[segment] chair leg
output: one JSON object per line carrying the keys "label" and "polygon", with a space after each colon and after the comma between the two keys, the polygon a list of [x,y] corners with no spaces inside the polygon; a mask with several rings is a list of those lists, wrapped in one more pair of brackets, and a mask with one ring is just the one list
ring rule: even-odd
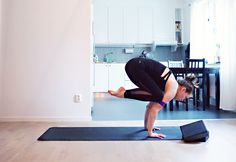
{"label": "chair leg", "polygon": [[196,106],[199,107],[200,101],[200,90],[198,88],[196,91]]}
{"label": "chair leg", "polygon": [[164,105],[164,109],[168,108],[167,107],[167,105]]}
{"label": "chair leg", "polygon": [[196,103],[196,89],[194,89],[193,92],[193,104],[195,107]]}
{"label": "chair leg", "polygon": [[202,94],[203,106],[203,111],[205,111],[206,105],[206,98],[204,86],[202,90]]}
{"label": "chair leg", "polygon": [[175,100],[175,104],[178,109],[179,107],[179,101]]}
{"label": "chair leg", "polygon": [[173,101],[172,99],[169,103],[170,112],[171,111],[173,111]]}
{"label": "chair leg", "polygon": [[185,104],[186,108],[186,111],[188,111],[188,99],[185,99],[185,102],[186,106]]}

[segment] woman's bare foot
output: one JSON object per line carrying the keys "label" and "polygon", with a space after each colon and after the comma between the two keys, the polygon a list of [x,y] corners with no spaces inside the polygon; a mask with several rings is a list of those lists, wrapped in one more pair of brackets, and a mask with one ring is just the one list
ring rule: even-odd
{"label": "woman's bare foot", "polygon": [[125,91],[126,91],[124,87],[120,87],[119,89],[115,91],[111,90],[108,90],[108,93],[113,96],[119,97],[120,98],[124,98],[124,95]]}

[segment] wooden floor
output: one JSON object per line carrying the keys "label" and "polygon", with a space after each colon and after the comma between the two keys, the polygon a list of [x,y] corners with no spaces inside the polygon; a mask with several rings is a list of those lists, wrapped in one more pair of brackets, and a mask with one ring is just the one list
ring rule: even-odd
{"label": "wooden floor", "polygon": [[[204,143],[198,143],[186,144],[179,140],[173,141],[99,141],[95,142],[85,141],[53,141],[48,142],[42,141],[37,141],[37,138],[51,126],[142,126],[142,121],[95,121],[91,122],[69,123],[26,122],[0,122],[0,162],[155,162],[223,162],[235,162],[236,130],[236,119],[218,119],[216,120],[203,120],[207,128],[210,132],[210,137],[208,141]],[[183,125],[195,121],[193,120],[164,120],[156,122],[156,125],[167,126]]]}

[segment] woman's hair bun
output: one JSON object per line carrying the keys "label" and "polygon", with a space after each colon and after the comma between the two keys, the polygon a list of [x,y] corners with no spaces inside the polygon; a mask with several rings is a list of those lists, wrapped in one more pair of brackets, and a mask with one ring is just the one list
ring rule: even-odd
{"label": "woman's hair bun", "polygon": [[197,75],[191,74],[187,74],[185,78],[185,80],[191,83],[195,88],[199,88],[199,84],[198,79],[196,76]]}

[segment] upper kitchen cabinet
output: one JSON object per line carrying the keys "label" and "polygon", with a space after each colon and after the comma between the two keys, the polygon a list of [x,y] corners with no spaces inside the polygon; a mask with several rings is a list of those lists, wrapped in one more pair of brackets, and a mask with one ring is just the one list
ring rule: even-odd
{"label": "upper kitchen cabinet", "polygon": [[105,7],[100,6],[96,5],[98,6],[93,5],[95,6],[94,9],[94,27],[95,43],[108,43],[108,9]]}
{"label": "upper kitchen cabinet", "polygon": [[174,42],[175,40],[175,7],[169,2],[171,1],[157,1],[160,3],[156,3],[157,9],[154,9],[153,12],[153,25],[154,31],[153,29],[154,40],[158,42]]}
{"label": "upper kitchen cabinet", "polygon": [[153,26],[154,19],[153,18],[153,7],[140,7],[138,10],[138,27],[137,25],[138,31],[138,42],[141,43],[152,43],[154,41],[153,36],[154,29]]}
{"label": "upper kitchen cabinet", "polygon": [[133,7],[125,7],[123,11],[124,11],[124,23],[123,21],[124,29],[123,38],[124,38],[123,42],[126,43],[138,43],[138,21],[139,23],[138,18],[138,9]]}
{"label": "upper kitchen cabinet", "polygon": [[170,43],[171,44],[176,41],[175,20],[175,9],[181,7],[183,0],[123,0],[93,0],[94,8],[94,22],[95,44],[136,44],[134,43],[148,44],[154,42],[161,43],[165,42],[166,44]]}
{"label": "upper kitchen cabinet", "polygon": [[[108,10],[108,42],[111,43],[123,43],[123,8],[119,7],[109,7]],[[95,35],[96,37],[96,34]]]}
{"label": "upper kitchen cabinet", "polygon": [[123,43],[123,8],[119,7],[115,7],[101,6],[100,4],[98,5],[94,5],[94,29],[95,39],[95,43],[100,44],[119,43]]}

